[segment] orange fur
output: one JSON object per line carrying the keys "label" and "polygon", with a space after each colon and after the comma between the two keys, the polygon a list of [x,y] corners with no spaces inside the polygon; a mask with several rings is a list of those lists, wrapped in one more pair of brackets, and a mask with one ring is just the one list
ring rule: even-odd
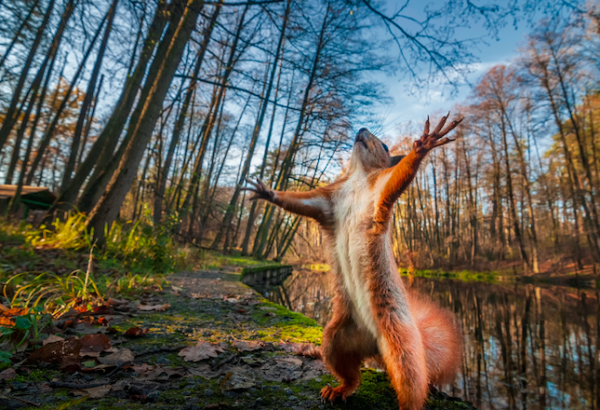
{"label": "orange fur", "polygon": [[422,408],[428,392],[428,384],[450,383],[461,363],[462,341],[460,331],[452,314],[433,304],[408,293],[401,280],[392,252],[390,231],[392,210],[395,202],[411,182],[428,151],[452,141],[443,137],[461,122],[455,121],[444,129],[445,116],[433,132],[429,134],[429,119],[426,124],[424,134],[413,146],[413,150],[404,158],[390,157],[386,145],[363,128],[357,136],[348,174],[327,186],[307,192],[283,192],[269,190],[260,179],[249,189],[255,193],[254,199],[265,199],[291,212],[315,219],[323,229],[329,254],[330,266],[337,279],[332,319],[323,331],[322,356],[327,366],[342,383],[337,387],[326,386],[321,392],[321,397],[326,400],[345,399],[357,389],[360,383],[360,368],[365,359],[373,358],[385,365],[392,384],[397,393],[400,409],[417,410]]}

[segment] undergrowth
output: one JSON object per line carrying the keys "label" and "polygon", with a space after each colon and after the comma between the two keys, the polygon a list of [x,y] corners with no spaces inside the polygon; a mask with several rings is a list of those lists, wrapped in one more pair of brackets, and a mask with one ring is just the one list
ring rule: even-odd
{"label": "undergrowth", "polygon": [[161,289],[166,280],[164,275],[189,266],[190,254],[188,250],[179,248],[168,233],[169,226],[153,228],[148,213],[137,223],[116,222],[106,232],[106,245],[101,248],[94,246],[93,235],[85,230],[86,216],[79,213],[71,213],[63,220],[57,219],[49,226],[42,225],[38,228],[22,223],[12,223],[6,220],[0,221],[0,300],[4,308],[38,309],[55,317],[74,307],[91,306],[101,304],[109,297],[133,297],[142,290]]}
{"label": "undergrowth", "polygon": [[[126,270],[144,272],[170,272],[185,265],[188,252],[179,248],[169,233],[174,221],[168,220],[166,224],[158,227],[153,227],[150,218],[150,212],[145,212],[140,220],[134,223],[113,222],[111,229],[105,228],[105,245],[96,251],[96,257],[100,260],[115,260],[121,262]],[[57,248],[89,251],[94,247],[93,233],[86,230],[86,215],[79,213],[72,213],[64,221],[58,218],[48,227],[42,224],[38,230],[29,225],[23,226],[23,234],[29,244],[35,247]]]}

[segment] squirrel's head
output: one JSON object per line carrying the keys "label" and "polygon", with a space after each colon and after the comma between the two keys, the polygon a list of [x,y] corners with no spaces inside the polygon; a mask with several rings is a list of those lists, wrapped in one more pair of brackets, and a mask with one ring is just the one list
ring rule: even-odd
{"label": "squirrel's head", "polygon": [[371,134],[367,128],[361,128],[356,136],[351,161],[352,165],[356,165],[360,164],[366,172],[375,170],[388,168],[397,164],[404,156],[390,156],[388,147],[380,140],[372,134]]}

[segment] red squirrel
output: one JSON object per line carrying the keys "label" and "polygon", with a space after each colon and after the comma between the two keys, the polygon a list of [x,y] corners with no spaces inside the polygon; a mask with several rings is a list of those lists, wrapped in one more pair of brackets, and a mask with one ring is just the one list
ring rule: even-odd
{"label": "red squirrel", "polygon": [[324,235],[331,269],[336,277],[335,296],[333,300],[333,317],[324,330],[321,351],[325,364],[342,383],[337,387],[326,386],[321,391],[321,398],[333,402],[340,396],[343,400],[356,391],[360,383],[360,369],[364,359],[373,358],[384,364],[403,410],[421,410],[428,394],[428,384],[442,384],[452,381],[461,362],[462,346],[462,335],[452,313],[410,294],[403,284],[393,255],[390,231],[394,203],[410,184],[427,153],[454,140],[446,137],[463,119],[454,121],[444,128],[449,113],[431,133],[428,117],[422,137],[414,142],[411,152],[403,157],[391,157],[387,146],[364,127],[356,136],[348,172],[331,184],[306,192],[287,192],[270,190],[260,179],[245,189],[254,193],[251,199],[264,199],[290,212],[315,219],[319,223]]}

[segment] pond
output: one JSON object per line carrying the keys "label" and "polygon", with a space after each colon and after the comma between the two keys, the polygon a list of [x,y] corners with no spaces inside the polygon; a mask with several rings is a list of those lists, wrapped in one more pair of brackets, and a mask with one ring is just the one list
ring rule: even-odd
{"label": "pond", "polygon": [[[554,286],[469,282],[457,280],[404,277],[404,283],[412,290],[428,296],[455,313],[462,325],[465,343],[462,368],[453,385],[443,387],[447,393],[471,401],[481,409],[596,409],[600,399],[599,333],[598,298],[597,291]],[[324,326],[331,316],[333,275],[327,272],[296,269],[280,286],[263,291],[269,299],[312,318]]]}

